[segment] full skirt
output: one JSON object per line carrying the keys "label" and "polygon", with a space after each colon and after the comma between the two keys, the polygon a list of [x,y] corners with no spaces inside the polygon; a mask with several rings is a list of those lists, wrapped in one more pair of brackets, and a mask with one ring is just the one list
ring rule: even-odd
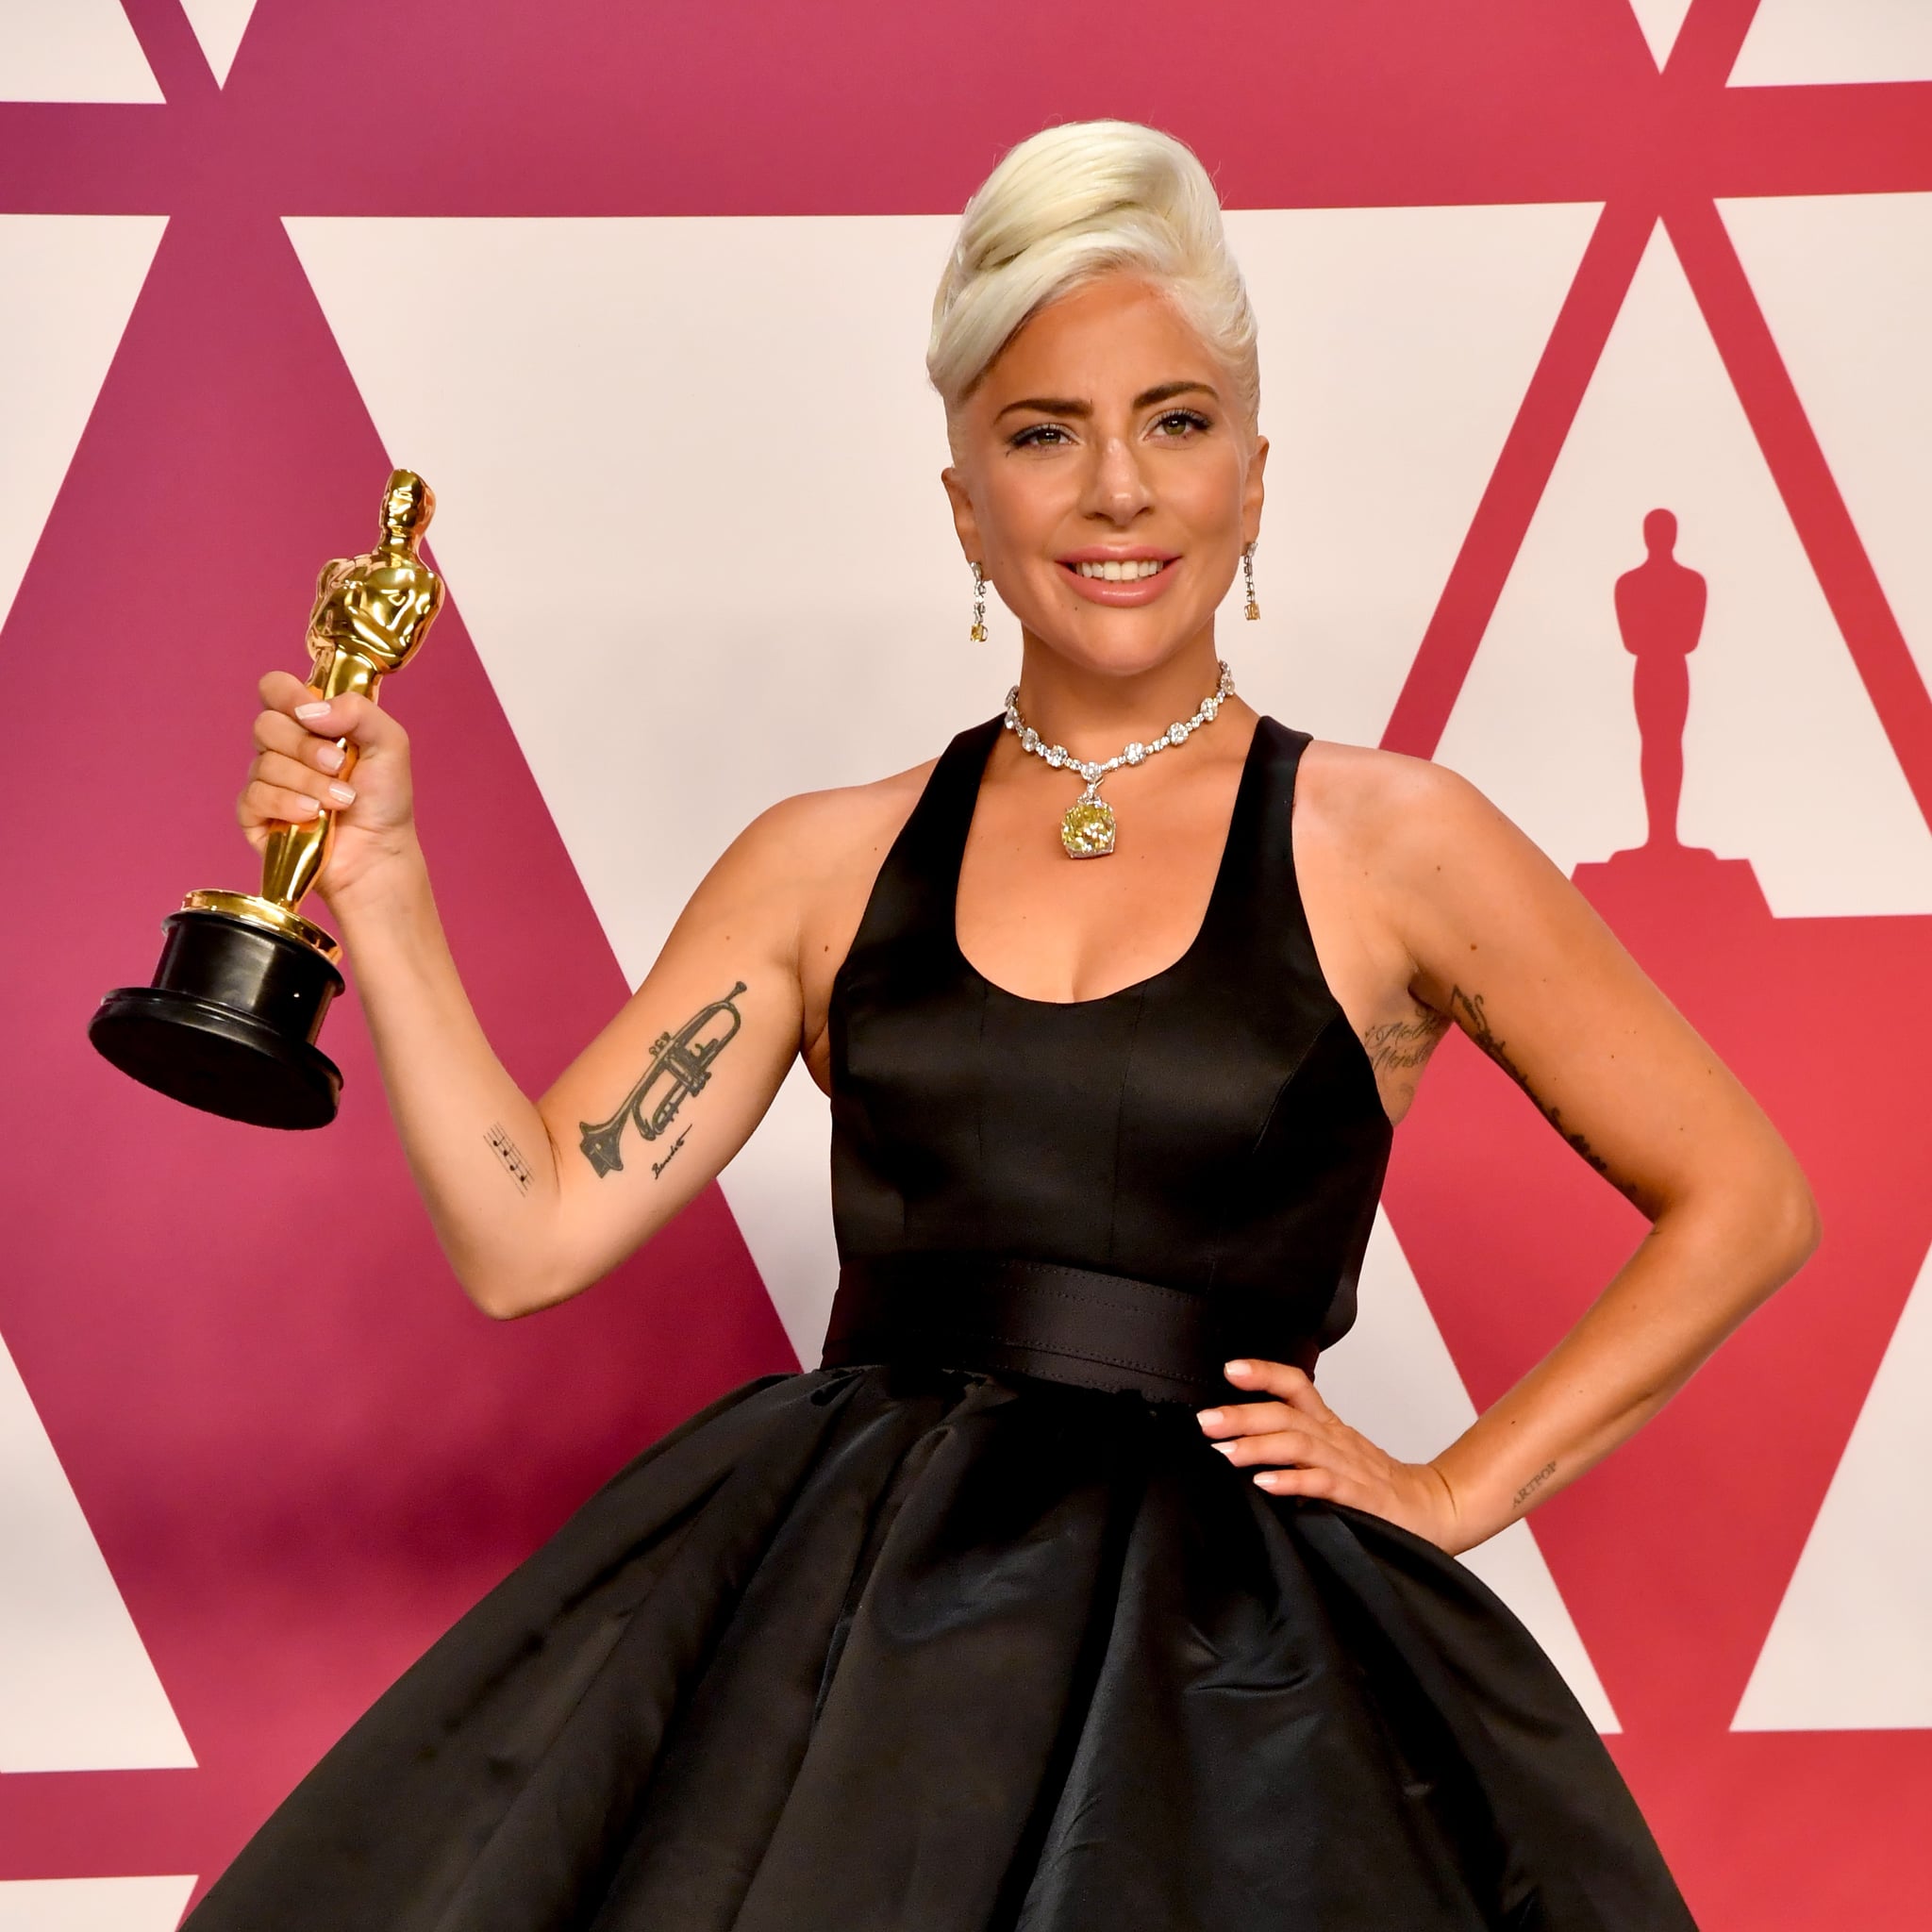
{"label": "full skirt", "polygon": [[1314,1499],[1272,1497],[1210,1448],[1187,1407],[1008,1375],[877,1365],[763,1377],[733,1390],[645,1450],[427,1651],[354,1725],[253,1839],[187,1923],[196,1932],[1676,1932],[1694,1924],[1621,1775],[1561,1675],[1509,1608],[1467,1568],[1425,1540],[1373,1513]]}

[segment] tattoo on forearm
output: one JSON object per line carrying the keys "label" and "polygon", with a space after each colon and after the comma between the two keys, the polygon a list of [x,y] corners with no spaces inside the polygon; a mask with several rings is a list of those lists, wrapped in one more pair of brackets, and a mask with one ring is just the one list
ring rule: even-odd
{"label": "tattoo on forearm", "polygon": [[1558,1108],[1544,1102],[1507,1054],[1505,1041],[1492,1031],[1484,1008],[1484,997],[1455,986],[1450,992],[1451,1010],[1460,1020],[1475,1044],[1518,1084],[1543,1114],[1547,1121],[1580,1157],[1636,1205],[1642,1207],[1639,1190],[1611,1172],[1608,1163],[1591,1147],[1585,1136],[1565,1126]]}
{"label": "tattoo on forearm", "polygon": [[651,1171],[654,1178],[658,1177],[669,1164],[672,1158],[683,1144],[690,1132],[688,1125],[677,1137],[661,1159],[652,1163]]}
{"label": "tattoo on forearm", "polygon": [[500,1123],[493,1123],[487,1131],[486,1140],[499,1161],[523,1194],[528,1194],[533,1179],[531,1170],[521,1151]]}
{"label": "tattoo on forearm", "polygon": [[[747,989],[741,979],[723,996],[701,1009],[675,1032],[661,1033],[652,1046],[650,1063],[620,1107],[608,1119],[596,1124],[580,1123],[580,1148],[599,1178],[623,1170],[622,1139],[625,1124],[634,1123],[643,1141],[654,1141],[668,1128],[686,1098],[701,1091],[710,1078],[710,1064],[738,1033],[742,1022],[734,1000]],[[655,1176],[671,1158],[669,1153],[653,1169]]]}
{"label": "tattoo on forearm", "polygon": [[1553,1460],[1548,1464],[1518,1491],[1512,1500],[1513,1506],[1520,1506],[1554,1474],[1557,1465]]}
{"label": "tattoo on forearm", "polygon": [[1425,1063],[1451,1023],[1449,1017],[1414,1001],[1415,1017],[1409,1020],[1390,1022],[1365,1028],[1362,1038],[1373,1065],[1378,1071],[1395,1072],[1418,1068]]}

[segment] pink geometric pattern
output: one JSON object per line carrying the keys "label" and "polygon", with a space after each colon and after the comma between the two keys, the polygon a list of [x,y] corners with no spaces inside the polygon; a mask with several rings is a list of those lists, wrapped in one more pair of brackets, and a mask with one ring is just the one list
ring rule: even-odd
{"label": "pink geometric pattern", "polygon": [[[859,0],[831,9],[455,0],[261,0],[221,89],[175,0],[125,0],[166,106],[0,104],[0,213],[165,213],[161,247],[0,640],[16,751],[0,899],[11,911],[0,1114],[8,1154],[4,1333],[194,1749],[198,1770],[0,1775],[0,1879],[196,1871],[205,1884],[317,1754],[411,1657],[622,1459],[715,1391],[794,1361],[716,1188],[595,1293],[532,1324],[489,1325],[455,1291],[410,1189],[352,996],[329,1024],[348,1088],[337,1126],[295,1143],[189,1113],[125,1083],[88,1050],[83,1028],[100,991],[146,976],[158,921],[189,886],[251,883],[226,812],[258,670],[288,659],[317,560],[362,543],[386,456],[280,224],[285,215],[862,214],[958,208],[1003,146],[1050,120],[1115,112],[1168,125],[1198,147],[1235,208],[1601,201],[1605,209],[1403,688],[1383,742],[1425,757],[1438,745],[1654,227],[1663,222],[1901,772],[1932,821],[1932,704],[1715,205],[1723,197],[1932,191],[1932,84],[1727,90],[1756,0],[1694,0],[1661,74],[1622,0],[1357,0],[1346,8],[1241,7],[1227,36],[1143,0],[1108,9],[989,0],[971,14]],[[1739,1733],[1728,1724],[1932,1232],[1917,1102],[1932,1067],[1911,1012],[1932,972],[1932,919],[1774,921],[1759,902],[1690,908],[1585,878],[1607,917],[1786,1129],[1820,1190],[1827,1246],[1619,1457],[1536,1513],[1536,1530],[1624,1725],[1611,1743],[1711,1932],[1915,1924],[1932,1891],[1932,1732]],[[513,1074],[539,1090],[622,999],[625,988],[468,640],[458,583],[431,650],[408,675],[409,725],[426,775],[422,808],[441,906],[481,1019]],[[1473,1396],[1485,1405],[1557,1338],[1641,1231],[1460,1040],[1449,1041],[1398,1143],[1389,1211]],[[370,260],[405,312],[408,264]]]}

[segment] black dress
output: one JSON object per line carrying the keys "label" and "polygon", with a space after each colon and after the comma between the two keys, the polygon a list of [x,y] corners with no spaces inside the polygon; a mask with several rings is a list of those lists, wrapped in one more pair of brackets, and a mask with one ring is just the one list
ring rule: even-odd
{"label": "black dress", "polygon": [[954,887],[996,718],[954,739],[883,865],[831,1001],[833,1182],[841,1276],[824,1363],[738,1387],[644,1451],[408,1671],[296,1789],[190,1918],[193,1932],[1669,1932],[1694,1924],[1635,1804],[1587,1715],[1521,1622],[1472,1572],[1419,1535],[1350,1506],[1269,1495],[1208,1446],[1193,1408],[1232,1394],[1218,1365],[1237,1354],[1303,1360],[1346,1331],[1391,1136],[1366,1053],[1320,974],[1294,879],[1289,825],[1303,734],[1264,718],[1253,738],[1205,924],[1175,965],[1108,996],[1072,1005],[1030,1001],[988,984],[957,947]]}

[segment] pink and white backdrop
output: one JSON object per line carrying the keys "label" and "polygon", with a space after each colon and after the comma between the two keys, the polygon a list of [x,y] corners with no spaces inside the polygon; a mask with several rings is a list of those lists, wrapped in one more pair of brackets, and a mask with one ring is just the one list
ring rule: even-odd
{"label": "pink and white backdrop", "polygon": [[[7,729],[0,1087],[0,1929],[161,1932],[352,1715],[617,1464],[703,1400],[753,1374],[815,1362],[832,1281],[824,1102],[801,1075],[721,1184],[593,1293],[535,1322],[495,1326],[468,1308],[411,1193],[352,996],[329,1022],[348,1092],[331,1131],[288,1139],[195,1116],[122,1080],[84,1042],[97,994],[150,972],[159,919],[190,886],[252,882],[230,815],[258,672],[293,662],[318,562],[363,545],[391,461],[430,477],[451,608],[391,699],[417,742],[425,832],[457,952],[492,1039],[526,1085],[541,1087],[636,982],[708,861],[771,798],[906,765],[998,706],[1015,658],[1010,621],[967,645],[967,583],[937,487],[942,428],[920,365],[929,298],[958,208],[1005,145],[1052,120],[1115,112],[1171,127],[1214,170],[1261,318],[1272,491],[1257,561],[1264,622],[1225,627],[1243,690],[1293,724],[1445,760],[1478,782],[1558,859],[1771,1110],[1813,1174],[1828,1232],[1817,1256],[1620,1455],[1468,1558],[1533,1626],[1602,1728],[1710,1932],[1932,1924],[1932,1277],[1925,991],[1932,960],[1932,7],[1916,0],[1367,0],[1338,7],[984,0],[973,8],[617,0],[0,0],[0,686]],[[1557,1339],[1640,1236],[1641,1224],[1455,1035],[1400,1136],[1353,1335],[1323,1363],[1329,1399],[1401,1455],[1432,1454]],[[1646,839],[1629,665],[1614,595],[1659,507],[1707,588],[1685,739],[1684,839],[1739,862],[1690,892]]]}

